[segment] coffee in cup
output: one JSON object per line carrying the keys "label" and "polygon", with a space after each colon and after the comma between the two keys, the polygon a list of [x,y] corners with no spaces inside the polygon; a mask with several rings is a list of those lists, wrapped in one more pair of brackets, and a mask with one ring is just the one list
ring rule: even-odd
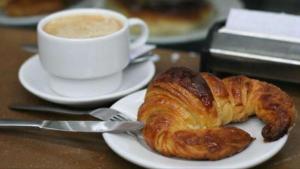
{"label": "coffee in cup", "polygon": [[[48,74],[49,84],[50,88],[59,95],[71,97],[91,97],[109,93],[117,89],[120,85],[122,81],[122,73],[129,63],[129,52],[144,45],[147,40],[149,32],[146,24],[142,20],[134,18],[130,19],[119,13],[110,10],[98,9],[75,9],[58,12],[50,15],[41,20],[38,25],[38,36],[39,56],[42,66]],[[138,26],[141,30],[141,35],[134,40],[130,42],[130,33],[129,29],[134,26]]]}
{"label": "coffee in cup", "polygon": [[75,15],[65,16],[54,19],[49,21],[43,28],[44,31],[52,35],[60,37],[69,38],[90,38],[104,36],[111,34],[120,30],[123,26],[121,21],[116,18],[111,16],[97,15],[89,15],[77,14]]}

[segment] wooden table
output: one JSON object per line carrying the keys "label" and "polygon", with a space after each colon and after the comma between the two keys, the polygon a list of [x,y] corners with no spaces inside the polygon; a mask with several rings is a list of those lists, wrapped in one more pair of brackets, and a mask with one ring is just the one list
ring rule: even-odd
{"label": "wooden table", "polygon": [[[69,168],[76,169],[100,169],[141,168],[123,159],[111,151],[99,134],[87,134],[56,132],[36,130],[10,129],[0,129],[0,168],[13,169],[27,169],[48,168],[65,169]],[[20,45],[24,43],[36,43],[36,33],[32,30],[17,28],[2,27],[0,30],[0,90],[0,118],[5,119],[16,119],[37,120],[41,119],[58,120],[81,120],[91,119],[88,117],[75,117],[42,113],[25,113],[10,111],[7,107],[13,103],[36,104],[51,104],[34,96],[25,90],[20,84],[17,77],[19,66],[32,55],[21,50]],[[290,136],[286,145],[275,157],[255,168],[282,169],[298,169],[300,166],[300,126],[296,125]],[[186,66],[198,71],[200,58],[196,53],[188,53],[159,49],[155,51],[161,56],[160,60],[156,63],[157,73],[175,65]],[[300,110],[300,85],[284,83],[276,83],[294,97],[298,110]],[[297,123],[300,122],[298,117]]]}

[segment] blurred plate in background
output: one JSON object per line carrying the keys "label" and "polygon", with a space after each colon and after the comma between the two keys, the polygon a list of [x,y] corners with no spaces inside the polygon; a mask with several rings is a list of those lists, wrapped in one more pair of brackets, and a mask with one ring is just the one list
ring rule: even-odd
{"label": "blurred plate in background", "polygon": [[[231,8],[241,8],[244,6],[240,0],[178,0],[174,1],[158,0],[105,0],[105,7],[122,13],[130,18],[135,17],[143,19],[148,24],[150,31],[150,38],[148,42],[158,44],[169,44],[189,42],[204,39],[206,36],[209,29],[215,22],[226,19]],[[138,30],[132,29],[134,33],[138,34]]]}
{"label": "blurred plate in background", "polygon": [[185,34],[181,34],[169,36],[151,36],[149,40],[150,43],[159,44],[168,44],[183,43],[195,41],[199,40],[203,40],[206,36],[208,32],[210,27],[216,22],[226,19],[228,15],[231,8],[243,8],[243,3],[239,0],[213,0],[209,1],[211,2],[215,9],[216,14],[215,14],[207,24],[199,27],[199,28]]}

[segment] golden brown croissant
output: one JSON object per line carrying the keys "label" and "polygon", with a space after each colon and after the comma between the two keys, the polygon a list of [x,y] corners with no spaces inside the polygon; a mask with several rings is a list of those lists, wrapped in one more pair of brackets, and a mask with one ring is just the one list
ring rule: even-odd
{"label": "golden brown croissant", "polygon": [[241,76],[230,77],[222,80],[208,73],[197,73],[185,68],[173,68],[156,77],[154,81],[149,85],[144,103],[140,108],[138,114],[138,119],[146,124],[143,131],[143,135],[148,145],[155,150],[164,155],[173,156],[190,159],[209,160],[218,160],[230,156],[239,152],[246,148],[253,140],[251,136],[243,130],[232,127],[220,127],[231,122],[240,122],[246,120],[249,116],[255,115],[267,124],[262,130],[262,134],[266,141],[272,141],[278,139],[288,132],[295,122],[296,112],[292,99],[285,93],[277,87],[267,83]]}

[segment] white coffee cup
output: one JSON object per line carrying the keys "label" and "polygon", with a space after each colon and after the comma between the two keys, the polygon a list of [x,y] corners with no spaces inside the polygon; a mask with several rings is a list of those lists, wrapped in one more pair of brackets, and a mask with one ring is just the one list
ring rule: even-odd
{"label": "white coffee cup", "polygon": [[[129,51],[140,47],[146,43],[149,33],[147,25],[141,20],[136,18],[128,19],[121,14],[110,10],[100,9],[75,9],[55,13],[48,16],[41,20],[38,24],[38,38],[39,56],[43,67],[49,75],[49,84],[52,90],[61,95],[71,97],[89,97],[109,93],[117,89],[120,85],[122,81],[122,72],[129,63]],[[45,32],[43,28],[50,21],[60,17],[79,14],[98,15],[113,17],[119,20],[124,25],[121,29],[108,35],[82,39],[68,38],[56,36]],[[141,34],[131,43],[129,29],[133,26],[138,26],[141,30]]]}

